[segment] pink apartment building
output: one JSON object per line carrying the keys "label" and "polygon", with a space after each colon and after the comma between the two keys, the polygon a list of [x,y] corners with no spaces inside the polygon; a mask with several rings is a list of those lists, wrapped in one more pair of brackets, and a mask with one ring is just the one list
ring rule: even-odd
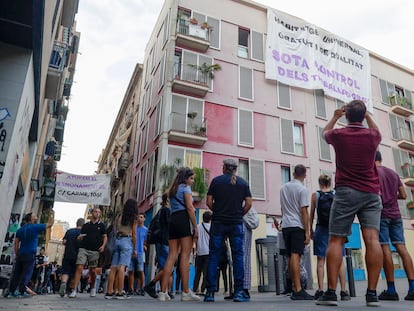
{"label": "pink apartment building", "polygon": [[[291,178],[291,166],[301,163],[309,169],[306,184],[310,192],[316,191],[318,176],[323,172],[335,175],[334,153],[319,135],[336,108],[355,95],[365,99],[381,129],[383,137],[380,149],[384,158],[384,164],[399,172],[412,199],[414,152],[414,123],[412,102],[414,81],[413,71],[332,34],[307,22],[248,0],[212,0],[208,1],[166,0],[146,48],[134,156],[134,174],[131,189],[140,204],[140,210],[148,213],[150,219],[154,209],[158,209],[163,187],[163,168],[174,163],[208,170],[204,177],[207,184],[212,177],[221,174],[222,159],[230,157],[239,161],[238,173],[249,182],[254,200],[254,206],[261,215],[262,225],[257,237],[266,237],[265,218],[269,215],[280,215],[279,196],[280,186]],[[354,249],[353,256],[357,279],[365,277],[362,260],[363,252],[358,223],[355,227],[349,246]],[[348,58],[318,46],[316,40],[323,35],[354,56]],[[414,232],[411,227],[412,210],[406,209],[406,202],[400,202],[408,241],[414,241]],[[284,44],[288,47],[293,41],[300,46],[297,54],[281,52],[273,44]],[[339,65],[334,69],[318,63],[320,57],[335,59]],[[294,39],[299,31],[305,32],[309,39]],[[204,200],[197,200],[196,208],[206,208]],[[341,71],[346,66],[353,66],[349,74]],[[315,51],[316,59],[307,51],[311,46]],[[321,87],[307,86],[310,82],[320,83]],[[365,78],[355,78],[360,73],[365,74]],[[327,82],[330,77],[335,83]],[[296,28],[295,23],[302,25]]]}

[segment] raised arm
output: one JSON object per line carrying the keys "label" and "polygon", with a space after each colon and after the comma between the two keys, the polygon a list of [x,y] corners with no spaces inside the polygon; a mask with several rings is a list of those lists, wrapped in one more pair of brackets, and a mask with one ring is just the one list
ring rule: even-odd
{"label": "raised arm", "polygon": [[343,106],[340,108],[335,110],[333,115],[331,119],[328,122],[323,130],[323,134],[328,131],[334,128],[335,125],[339,118],[340,119],[345,113],[345,106]]}

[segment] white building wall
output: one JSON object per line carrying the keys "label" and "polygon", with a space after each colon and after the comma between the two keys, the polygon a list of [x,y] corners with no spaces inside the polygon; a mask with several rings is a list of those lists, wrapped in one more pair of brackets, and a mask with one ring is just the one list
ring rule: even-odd
{"label": "white building wall", "polygon": [[[0,121],[0,135],[4,140],[0,141],[0,237],[4,237],[6,233],[10,215],[12,210],[17,186],[23,161],[24,153],[28,144],[28,137],[34,109],[34,82],[32,52],[29,50],[13,47],[8,45],[0,44],[0,108],[3,113],[2,121]],[[0,250],[3,245],[3,239],[0,239]],[[13,211],[20,213],[23,211]]]}

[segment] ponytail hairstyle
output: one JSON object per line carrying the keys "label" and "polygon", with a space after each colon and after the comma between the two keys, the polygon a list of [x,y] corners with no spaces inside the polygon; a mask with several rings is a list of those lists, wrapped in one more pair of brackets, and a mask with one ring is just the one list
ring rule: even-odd
{"label": "ponytail hairstyle", "polygon": [[178,190],[179,185],[181,184],[185,184],[187,179],[192,176],[194,175],[194,171],[188,167],[184,167],[179,169],[168,191],[168,197],[170,198],[175,196]]}

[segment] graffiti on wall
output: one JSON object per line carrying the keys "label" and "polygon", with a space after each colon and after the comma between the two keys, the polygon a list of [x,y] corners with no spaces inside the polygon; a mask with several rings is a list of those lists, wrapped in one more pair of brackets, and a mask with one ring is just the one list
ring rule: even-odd
{"label": "graffiti on wall", "polygon": [[5,144],[7,136],[7,131],[4,127],[4,125],[3,121],[7,119],[7,118],[12,116],[7,108],[0,108],[0,180],[2,179],[4,170],[6,163],[6,159],[5,148]]}
{"label": "graffiti on wall", "polygon": [[16,233],[19,227],[20,219],[20,214],[11,213],[10,217],[8,227],[0,257],[0,264],[12,264],[14,255],[14,246],[13,248],[15,237],[16,237]]}

